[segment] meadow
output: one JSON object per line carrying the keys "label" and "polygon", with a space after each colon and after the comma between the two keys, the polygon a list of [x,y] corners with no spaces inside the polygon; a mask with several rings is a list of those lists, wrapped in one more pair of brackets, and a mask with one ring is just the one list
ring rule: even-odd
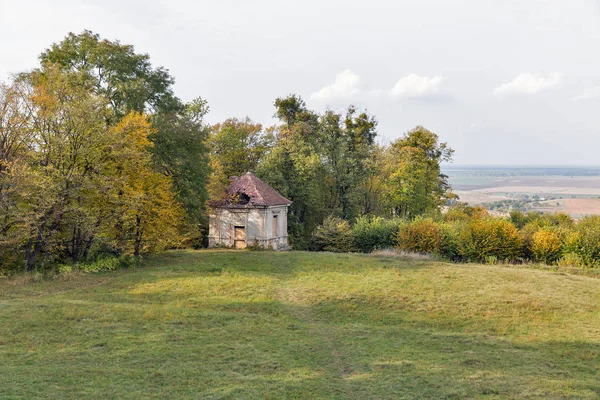
{"label": "meadow", "polygon": [[205,399],[411,399],[415,398],[558,399],[568,398],[597,399],[600,395],[600,284],[598,277],[512,266],[443,263],[424,259],[409,259],[388,254],[368,255],[293,252],[218,251],[173,251],[147,259],[142,267],[106,273],[68,275],[59,279],[34,281],[20,277],[0,280],[0,399],[58,398],[63,399],[102,398],[136,399],[200,398]]}

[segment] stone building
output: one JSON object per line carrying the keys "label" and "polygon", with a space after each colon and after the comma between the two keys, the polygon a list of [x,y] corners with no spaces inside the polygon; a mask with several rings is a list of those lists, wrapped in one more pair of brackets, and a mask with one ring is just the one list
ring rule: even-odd
{"label": "stone building", "polygon": [[223,200],[210,202],[209,246],[229,246],[239,248],[244,248],[255,245],[276,250],[289,250],[287,230],[287,214],[288,208],[292,202],[285,198],[274,189],[255,176],[252,172],[248,172],[239,178],[235,177],[230,178],[231,183]]}

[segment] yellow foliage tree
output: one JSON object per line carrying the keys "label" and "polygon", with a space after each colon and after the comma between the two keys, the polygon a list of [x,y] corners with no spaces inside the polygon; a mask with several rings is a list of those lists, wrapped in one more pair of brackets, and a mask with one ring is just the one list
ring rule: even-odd
{"label": "yellow foliage tree", "polygon": [[114,247],[136,256],[142,253],[159,250],[180,245],[183,239],[181,232],[184,221],[184,211],[176,200],[170,178],[153,170],[151,160],[151,155],[147,150],[153,145],[148,138],[154,129],[146,116],[135,112],[127,115],[111,132],[114,144],[111,150],[111,162],[106,165],[112,170],[105,175],[111,182],[111,188],[108,200],[112,205],[112,222],[107,228],[106,235],[112,239]]}

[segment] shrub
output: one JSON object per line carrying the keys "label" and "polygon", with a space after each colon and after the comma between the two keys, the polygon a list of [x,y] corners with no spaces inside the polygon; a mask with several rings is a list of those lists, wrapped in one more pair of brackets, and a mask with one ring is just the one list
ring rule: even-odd
{"label": "shrub", "polygon": [[332,216],[328,216],[323,222],[323,224],[317,227],[313,236],[314,248],[318,251],[347,252],[350,252],[354,250],[352,232],[351,228],[348,222],[340,218]]}
{"label": "shrub", "polygon": [[141,260],[138,258],[131,256],[126,256],[116,257],[106,257],[100,258],[95,261],[89,263],[77,264],[76,267],[81,270],[85,272],[90,272],[113,271],[118,269],[122,269],[131,267],[138,266]]}
{"label": "shrub", "polygon": [[443,217],[444,221],[448,222],[461,221],[484,218],[489,216],[489,214],[485,208],[478,206],[474,207],[464,204],[460,203],[454,206],[449,207]]}
{"label": "shrub", "polygon": [[523,240],[515,226],[509,221],[503,219],[493,218],[486,218],[472,221],[460,232],[458,248],[461,256],[468,260],[475,261],[484,262],[494,256],[497,260],[510,261],[514,261],[520,257],[523,243]]}
{"label": "shrub", "polygon": [[593,216],[587,216],[580,220],[576,225],[575,231],[579,234],[574,241],[573,245],[576,249],[576,253],[581,257],[581,261],[584,266],[595,267],[600,265],[600,216],[597,215]]}
{"label": "shrub", "polygon": [[561,258],[562,254],[564,233],[560,229],[546,228],[542,228],[533,234],[532,237],[530,247],[535,260],[541,262],[548,264],[552,264]]}
{"label": "shrub", "polygon": [[541,229],[539,225],[536,220],[529,222],[521,228],[519,232],[522,238],[523,242],[522,250],[521,254],[525,259],[532,260],[536,258],[532,251],[533,236]]}
{"label": "shrub", "polygon": [[459,249],[459,237],[462,230],[466,226],[466,221],[457,221],[450,223],[443,223],[439,225],[440,239],[439,247],[438,251],[440,256],[450,261],[461,261],[461,255]]}
{"label": "shrub", "polygon": [[570,252],[568,252],[563,255],[559,261],[558,259],[558,266],[563,267],[580,267],[584,266],[583,263],[582,259],[578,254]]}
{"label": "shrub", "polygon": [[440,248],[441,236],[440,230],[438,224],[431,219],[427,218],[417,219],[401,227],[398,234],[398,246],[401,250],[425,254],[434,253],[438,253]]}
{"label": "shrub", "polygon": [[513,225],[518,229],[523,229],[526,225],[537,222],[541,218],[541,214],[534,212],[523,213],[522,211],[514,210],[509,213],[510,217],[509,218]]}
{"label": "shrub", "polygon": [[354,239],[355,248],[359,251],[367,253],[371,252],[375,250],[393,248],[396,244],[398,230],[403,223],[401,219],[393,219],[389,220],[379,217],[370,218],[366,216],[357,218],[355,225],[352,228],[352,235]]}

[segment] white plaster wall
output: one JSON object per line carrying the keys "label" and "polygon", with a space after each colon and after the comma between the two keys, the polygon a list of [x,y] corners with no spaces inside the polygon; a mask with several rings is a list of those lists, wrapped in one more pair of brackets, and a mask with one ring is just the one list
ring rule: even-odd
{"label": "white plaster wall", "polygon": [[[275,249],[288,249],[287,230],[287,206],[273,206],[275,207],[250,209],[215,209],[210,216],[209,225],[209,246],[215,246],[219,245],[234,246],[234,226],[246,226],[246,242],[248,246],[258,244],[265,247],[271,247]],[[273,215],[278,215],[277,221],[278,225],[278,233],[277,238],[273,236]]]}

